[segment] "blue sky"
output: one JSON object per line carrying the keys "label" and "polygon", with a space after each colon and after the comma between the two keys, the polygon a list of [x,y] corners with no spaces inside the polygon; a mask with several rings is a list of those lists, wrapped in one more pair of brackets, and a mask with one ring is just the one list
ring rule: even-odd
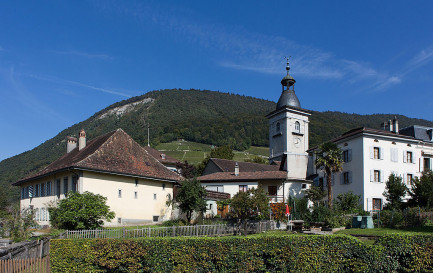
{"label": "blue sky", "polygon": [[291,56],[291,74],[297,81],[295,89],[303,108],[321,111],[329,110],[363,114],[380,113],[393,113],[433,120],[433,18],[433,1],[285,1],[5,1],[0,4],[0,124],[2,131],[0,138],[0,160],[36,147],[62,130],[89,117],[112,103],[153,90],[169,88],[195,88],[237,93],[277,101],[281,91],[280,81],[285,73],[285,56]]}

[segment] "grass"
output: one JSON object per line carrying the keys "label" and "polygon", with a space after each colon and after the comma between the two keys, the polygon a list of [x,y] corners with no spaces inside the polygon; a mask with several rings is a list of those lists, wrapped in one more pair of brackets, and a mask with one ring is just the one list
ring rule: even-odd
{"label": "grass", "polygon": [[418,234],[422,234],[433,235],[433,226],[425,226],[421,227],[417,227],[401,229],[402,228],[384,228],[362,229],[348,229],[336,232],[335,234],[343,234],[356,235],[377,236],[381,236],[389,234],[411,234],[415,233]]}
{"label": "grass", "polygon": [[[169,143],[161,143],[155,147],[157,149],[164,152],[164,153],[181,161],[187,161],[192,164],[197,164],[202,162],[210,153],[212,145],[210,145],[188,141],[174,141]],[[248,150],[242,151],[234,151],[235,155],[233,160],[242,161],[246,161],[247,159],[251,159],[257,156],[263,157],[267,158],[269,154],[269,149],[266,147],[261,147],[251,146]]]}

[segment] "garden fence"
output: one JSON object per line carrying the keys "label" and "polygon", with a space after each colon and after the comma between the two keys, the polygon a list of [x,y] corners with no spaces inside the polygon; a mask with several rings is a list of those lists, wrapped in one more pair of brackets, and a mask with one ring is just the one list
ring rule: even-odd
{"label": "garden fence", "polygon": [[34,258],[18,259],[14,259],[0,260],[0,272],[5,273],[31,272],[34,273],[47,273],[51,272],[50,269],[50,263],[49,256],[42,258]]}
{"label": "garden fence", "polygon": [[[241,225],[231,225],[220,224],[216,225],[206,225],[184,226],[159,227],[137,228],[106,229],[84,230],[73,231],[71,230],[66,231],[61,237],[68,239],[82,239],[105,238],[134,238],[167,237],[178,237],[183,236],[187,237],[216,236],[234,235],[241,232]],[[246,226],[246,233],[258,233],[275,229],[275,225],[273,221],[262,221],[258,222],[248,222]]]}

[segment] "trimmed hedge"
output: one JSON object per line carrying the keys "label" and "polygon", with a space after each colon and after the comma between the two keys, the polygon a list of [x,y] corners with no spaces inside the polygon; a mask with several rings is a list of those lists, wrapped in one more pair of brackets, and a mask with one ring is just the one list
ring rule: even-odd
{"label": "trimmed hedge", "polygon": [[367,245],[352,237],[344,235],[327,236],[276,235],[275,236],[204,238],[166,238],[132,239],[52,240],[50,254],[52,272],[371,272],[424,271],[433,270],[433,236],[412,236],[390,235],[379,239],[376,245]]}

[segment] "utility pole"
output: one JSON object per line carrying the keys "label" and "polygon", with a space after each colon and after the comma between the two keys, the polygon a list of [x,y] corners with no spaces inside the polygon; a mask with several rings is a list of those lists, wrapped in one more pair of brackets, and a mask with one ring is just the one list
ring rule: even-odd
{"label": "utility pole", "polygon": [[147,130],[148,128],[148,147],[150,147],[150,127],[148,126]]}

